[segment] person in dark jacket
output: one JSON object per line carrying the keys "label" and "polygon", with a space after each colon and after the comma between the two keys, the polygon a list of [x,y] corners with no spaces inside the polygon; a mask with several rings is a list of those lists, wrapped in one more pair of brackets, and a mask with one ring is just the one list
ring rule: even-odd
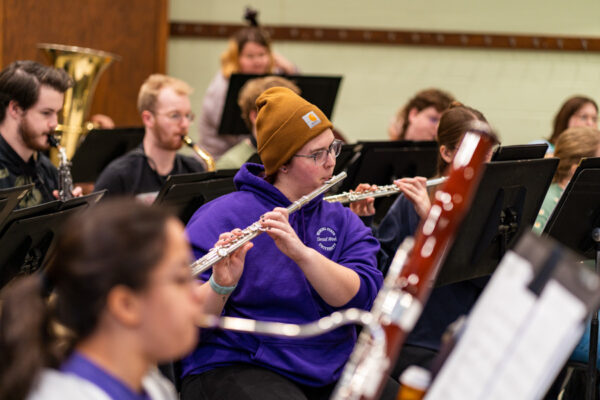
{"label": "person in dark jacket", "polygon": [[138,107],[145,129],[143,141],[140,146],[111,162],[102,172],[95,184],[95,191],[108,189],[108,196],[119,195],[134,195],[149,204],[153,201],[169,175],[198,172],[205,171],[201,162],[192,157],[176,154],[183,144],[182,138],[187,135],[189,126],[194,118],[191,108],[189,96],[192,90],[187,83],[175,78],[155,73],[147,79],[140,89],[138,97]]}
{"label": "person in dark jacket", "polygon": [[[401,373],[410,365],[417,365],[428,368],[440,349],[442,335],[451,323],[461,316],[468,313],[482,291],[488,278],[486,277],[451,284],[433,289],[417,323],[405,341],[396,364],[391,373],[393,378],[398,379]],[[401,190],[401,194],[392,205],[378,227],[376,235],[381,245],[381,250],[378,255],[379,268],[386,273],[397,249],[406,237],[414,235],[422,218],[428,214],[431,204],[426,185],[426,179],[421,177],[399,179],[396,183]],[[442,176],[448,165],[452,160],[463,136],[471,121],[476,120],[487,122],[482,113],[456,102],[442,114],[437,134],[439,149],[437,165],[437,176]],[[490,153],[487,160],[492,159]]]}
{"label": "person in dark jacket", "polygon": [[[28,207],[55,200],[58,195],[59,180],[57,170],[43,153],[50,148],[48,137],[53,134],[58,124],[58,114],[63,106],[64,92],[72,86],[72,81],[65,71],[42,65],[33,61],[15,61],[0,72],[0,189],[31,184],[35,185],[18,204],[18,208]],[[72,192],[76,196],[81,195],[81,189],[77,188]]]}

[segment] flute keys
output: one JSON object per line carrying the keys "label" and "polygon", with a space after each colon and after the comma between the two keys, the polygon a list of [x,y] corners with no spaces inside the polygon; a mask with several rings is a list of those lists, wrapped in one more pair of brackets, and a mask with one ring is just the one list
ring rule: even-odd
{"label": "flute keys", "polygon": [[228,256],[228,252],[225,248],[221,247],[217,249],[217,253],[219,257],[224,257]]}

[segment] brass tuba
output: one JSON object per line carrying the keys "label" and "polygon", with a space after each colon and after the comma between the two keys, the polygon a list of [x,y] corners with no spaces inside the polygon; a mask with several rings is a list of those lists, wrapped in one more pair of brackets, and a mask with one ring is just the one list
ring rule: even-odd
{"label": "brass tuba", "polygon": [[[42,49],[55,68],[64,69],[73,80],[74,86],[65,92],[64,105],[59,118],[59,124],[56,130],[62,133],[60,141],[60,145],[65,149],[67,158],[71,160],[82,136],[94,127],[90,123],[86,123],[94,91],[100,76],[113,60],[120,60],[119,56],[106,52],[81,47],[42,43],[38,44],[38,48]],[[51,158],[54,164],[58,164],[58,155],[56,149],[51,149]]]}

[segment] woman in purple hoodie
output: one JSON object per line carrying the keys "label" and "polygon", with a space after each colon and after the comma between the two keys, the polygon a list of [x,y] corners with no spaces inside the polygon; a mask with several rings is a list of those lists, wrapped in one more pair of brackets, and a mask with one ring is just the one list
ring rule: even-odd
{"label": "woman in purple hoodie", "polygon": [[[289,216],[286,209],[292,202],[322,186],[332,175],[341,143],[333,139],[332,125],[322,112],[287,88],[278,87],[267,90],[258,99],[257,136],[258,152],[265,166],[245,163],[234,179],[237,191],[221,197],[201,207],[190,220],[187,230],[196,258],[207,253],[221,233],[248,226],[260,219],[267,233],[254,239],[254,246],[246,255],[243,273],[236,286],[211,285],[214,291],[222,295],[223,308],[215,314],[260,320],[302,324],[312,322],[337,310],[353,307],[369,309],[382,283],[382,274],[378,271],[376,257],[380,245],[358,217],[342,205],[324,202],[320,195]],[[183,361],[182,399],[325,399],[329,397],[353,348],[356,338],[356,327],[345,326],[323,335],[305,339],[286,339],[219,330],[203,330],[198,348]],[[210,270],[201,276],[209,281]]]}

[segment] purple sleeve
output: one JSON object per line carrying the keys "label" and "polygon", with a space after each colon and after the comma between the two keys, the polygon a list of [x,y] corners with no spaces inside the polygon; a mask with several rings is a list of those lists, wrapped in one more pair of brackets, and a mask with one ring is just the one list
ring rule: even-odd
{"label": "purple sleeve", "polygon": [[340,308],[348,308],[355,307],[368,310],[372,307],[373,302],[377,294],[383,283],[383,275],[377,268],[377,253],[379,249],[379,243],[372,234],[370,228],[366,227],[362,221],[353,213],[348,208],[344,208],[346,215],[346,224],[345,235],[342,242],[344,244],[337,262],[342,265],[353,270],[359,275],[360,281],[360,287],[356,295],[346,304]]}

